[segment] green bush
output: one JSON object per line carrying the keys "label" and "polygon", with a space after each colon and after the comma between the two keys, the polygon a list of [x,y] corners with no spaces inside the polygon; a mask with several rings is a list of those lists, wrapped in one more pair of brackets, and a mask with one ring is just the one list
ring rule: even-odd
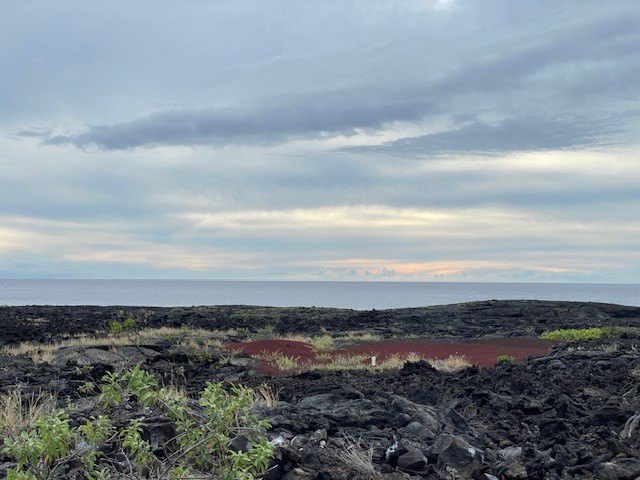
{"label": "green bush", "polygon": [[[185,396],[177,395],[169,389],[159,386],[157,379],[138,366],[122,374],[110,373],[103,377],[99,397],[105,412],[72,428],[68,413],[63,410],[39,417],[34,425],[11,438],[5,438],[2,454],[12,458],[16,466],[7,470],[7,480],[47,480],[67,478],[72,464],[79,479],[98,480],[118,477],[117,462],[104,458],[107,452],[120,452],[127,457],[127,474],[139,478],[180,478],[187,476],[198,478],[204,476],[226,480],[253,480],[265,473],[275,448],[264,435],[269,424],[249,413],[256,397],[252,389],[244,387],[233,387],[229,392],[219,383],[207,383],[196,405]],[[178,435],[164,458],[156,457],[151,444],[145,438],[144,416],[167,415],[171,419]],[[146,415],[132,418],[122,427],[121,404],[137,405]],[[235,451],[230,444],[239,435],[246,437],[248,448],[244,451]],[[120,428],[114,427],[115,419],[119,422]]]}
{"label": "green bush", "polygon": [[252,336],[256,339],[274,339],[277,335],[276,329],[274,325],[266,325],[256,330],[255,334]]}
{"label": "green bush", "polygon": [[117,321],[113,321],[109,322],[109,332],[113,335],[118,335],[122,333],[123,331],[123,325],[121,322]]}
{"label": "green bush", "polygon": [[132,332],[137,330],[137,324],[136,320],[132,317],[127,317],[122,323],[123,330],[126,332]]}
{"label": "green bush", "polygon": [[574,329],[562,329],[546,332],[540,335],[540,338],[552,340],[571,341],[578,341],[601,340],[619,337],[623,333],[631,329],[629,329],[618,327],[592,327],[594,328]]}
{"label": "green bush", "polygon": [[322,336],[318,336],[311,339],[310,343],[315,350],[325,351],[326,350],[330,350],[334,348],[334,341],[331,335],[324,335]]}
{"label": "green bush", "polygon": [[121,321],[116,320],[109,322],[109,330],[112,335],[118,335],[124,333],[128,333],[137,331],[137,324],[136,319],[130,316],[125,319]]}
{"label": "green bush", "polygon": [[497,358],[497,363],[512,363],[516,361],[516,359],[514,356],[508,355],[499,355]]}

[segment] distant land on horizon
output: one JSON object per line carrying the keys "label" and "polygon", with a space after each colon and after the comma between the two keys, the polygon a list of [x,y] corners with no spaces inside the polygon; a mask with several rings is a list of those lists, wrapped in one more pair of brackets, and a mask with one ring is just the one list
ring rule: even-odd
{"label": "distant land on horizon", "polygon": [[315,281],[220,281],[198,280],[54,280],[0,279],[0,305],[126,305],[149,306],[236,305],[339,307],[359,309],[380,309],[427,306],[497,299],[518,299],[584,301],[640,306],[640,284],[544,283],[436,282],[361,281],[357,282]]}

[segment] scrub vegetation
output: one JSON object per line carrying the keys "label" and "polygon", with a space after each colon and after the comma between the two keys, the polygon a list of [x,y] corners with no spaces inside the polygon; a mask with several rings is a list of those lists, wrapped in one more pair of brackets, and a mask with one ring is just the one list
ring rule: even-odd
{"label": "scrub vegetation", "polygon": [[[265,386],[256,391],[243,386],[225,389],[222,383],[207,383],[196,401],[188,398],[183,392],[170,387],[161,387],[156,377],[137,366],[123,373],[108,373],[102,379],[98,394],[94,398],[96,414],[79,422],[73,406],[58,409],[55,399],[49,396],[24,397],[18,390],[0,397],[2,453],[12,459],[15,465],[6,472],[8,480],[34,480],[76,478],[95,480],[114,478],[151,478],[155,479],[218,478],[225,480],[252,480],[266,472],[274,448],[264,435],[270,424],[253,415],[250,410],[254,405],[273,404],[277,396]],[[176,433],[160,447],[152,442],[145,419],[160,415],[171,422],[166,427]]]}
{"label": "scrub vegetation", "polygon": [[571,341],[586,341],[601,340],[617,338],[625,334],[635,334],[637,329],[630,327],[591,327],[593,328],[575,329],[562,329],[546,332],[540,335],[540,338],[552,340]]}

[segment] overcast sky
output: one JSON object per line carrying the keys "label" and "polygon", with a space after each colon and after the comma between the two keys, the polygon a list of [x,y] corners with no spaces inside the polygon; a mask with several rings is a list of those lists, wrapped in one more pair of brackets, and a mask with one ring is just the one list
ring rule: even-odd
{"label": "overcast sky", "polygon": [[154,278],[640,282],[640,2],[479,0],[325,1],[6,1],[0,8],[0,278]]}

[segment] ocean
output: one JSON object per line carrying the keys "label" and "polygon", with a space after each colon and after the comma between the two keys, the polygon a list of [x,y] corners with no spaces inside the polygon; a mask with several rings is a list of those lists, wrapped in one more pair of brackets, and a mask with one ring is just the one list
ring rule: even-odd
{"label": "ocean", "polygon": [[456,283],[434,282],[331,282],[297,281],[117,280],[11,280],[0,280],[0,305],[119,305],[144,306],[243,305],[335,307],[357,309],[382,309],[423,306],[495,299],[533,299],[601,302],[640,306],[640,284],[515,283]]}

